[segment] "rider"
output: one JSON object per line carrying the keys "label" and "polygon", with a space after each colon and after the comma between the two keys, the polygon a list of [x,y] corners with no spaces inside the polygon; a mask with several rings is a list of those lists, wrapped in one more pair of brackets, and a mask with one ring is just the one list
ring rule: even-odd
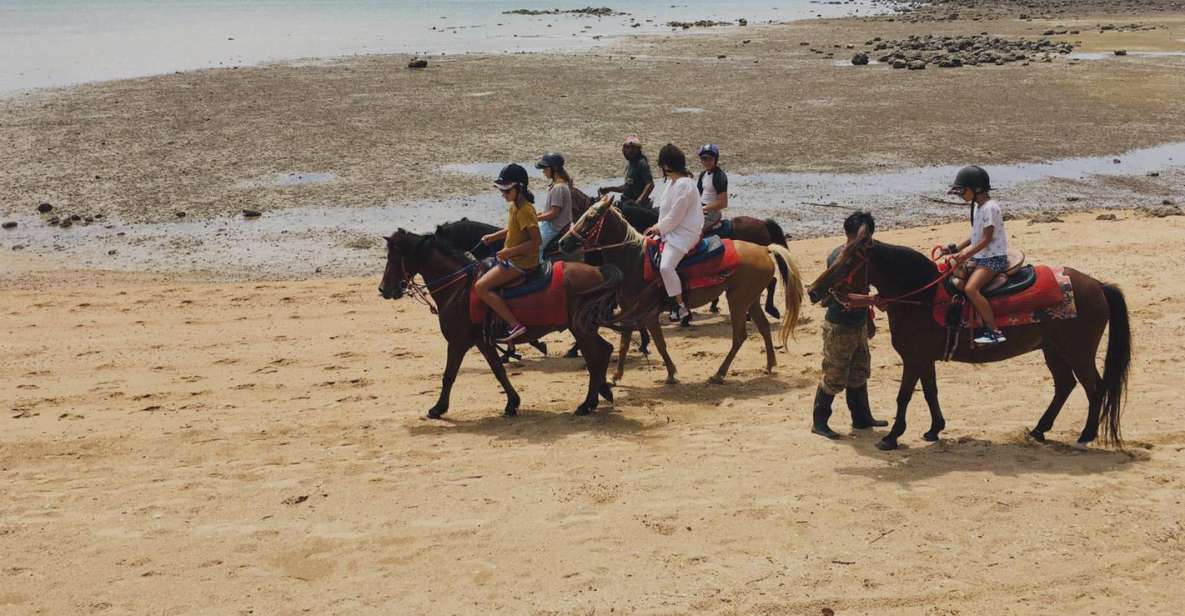
{"label": "rider", "polygon": [[519,280],[539,266],[540,233],[533,203],[535,197],[528,189],[529,178],[523,166],[511,163],[503,168],[494,183],[508,204],[508,223],[506,228],[482,237],[482,243],[489,244],[505,238],[504,248],[496,254],[496,264],[475,283],[475,291],[479,298],[507,323],[509,331],[499,342],[511,342],[526,333],[526,329],[516,318],[503,298],[497,293],[497,289]]}
{"label": "rider", "polygon": [[957,245],[952,244],[943,251],[947,254],[954,254],[958,265],[969,261],[969,267],[973,269],[967,278],[957,283],[977,311],[984,325],[975,332],[974,343],[983,346],[992,346],[1006,341],[1003,333],[998,329],[990,303],[980,291],[1000,274],[1008,269],[1008,241],[1000,206],[990,195],[991,186],[988,173],[979,166],[969,166],[959,170],[948,194],[957,195],[971,205],[972,230],[970,238]]}
{"label": "rider", "polygon": [[654,183],[648,159],[642,152],[642,142],[635,134],[626,137],[622,146],[622,153],[627,162],[624,183],[619,186],[598,188],[598,195],[602,196],[610,192],[616,192],[623,193],[618,205],[623,206],[653,207],[650,196],[654,188]]}
{"label": "rider", "polygon": [[658,164],[666,179],[667,185],[659,200],[659,219],[655,225],[646,230],[647,235],[662,237],[664,243],[659,270],[666,291],[676,304],[671,310],[669,317],[672,322],[689,321],[692,314],[685,303],[677,267],[681,259],[700,239],[703,227],[703,211],[699,206],[696,188],[687,167],[686,157],[681,150],[672,144],[667,144],[660,150]]}
{"label": "rider", "polygon": [[[831,296],[821,302],[828,308],[822,328],[823,345],[822,378],[815,395],[812,432],[831,439],[840,438],[828,425],[834,397],[844,390],[853,428],[858,429],[887,426],[887,422],[873,417],[869,404],[867,383],[871,368],[869,341],[875,334],[875,323],[869,316],[868,308],[847,309]],[[855,240],[862,225],[867,225],[870,233],[875,231],[875,221],[868,212],[856,212],[847,217],[843,225],[848,242]],[[827,266],[831,267],[842,251],[842,245],[833,250],[827,258]],[[863,288],[852,288],[853,293],[867,295],[869,291],[865,279]]]}
{"label": "rider", "polygon": [[551,242],[564,233],[572,223],[573,209],[572,179],[564,168],[565,160],[561,153],[547,152],[536,162],[535,167],[542,170],[544,174],[551,182],[542,210],[538,217],[541,240],[539,251],[540,259],[544,258],[544,253]]}
{"label": "rider", "polygon": [[[721,223],[722,215],[722,210],[728,207],[728,179],[726,174],[719,166],[719,148],[714,144],[705,144],[700,149],[698,155],[704,169],[698,177],[697,185],[700,195],[700,203],[703,209],[705,220],[704,229],[707,234]],[[705,183],[705,176],[710,176],[709,181]]]}

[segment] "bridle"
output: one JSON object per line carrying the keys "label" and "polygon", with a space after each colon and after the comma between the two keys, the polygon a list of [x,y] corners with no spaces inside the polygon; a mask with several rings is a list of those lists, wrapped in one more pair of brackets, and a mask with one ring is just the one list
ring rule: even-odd
{"label": "bridle", "polygon": [[[940,270],[939,276],[930,282],[916,289],[894,297],[884,297],[879,294],[873,297],[874,305],[884,312],[890,304],[928,305],[924,301],[908,299],[924,292],[936,286],[953,275],[956,270],[951,257],[948,261],[948,267],[944,270]],[[853,285],[862,267],[867,280],[870,264],[867,253],[871,246],[871,239],[855,253],[861,262],[852,267],[842,282],[849,287]],[[828,289],[828,295],[847,310],[851,310],[851,302],[841,298],[836,294],[836,288],[841,285],[833,284]],[[941,246],[936,246],[931,252],[931,260],[937,262],[944,256]]]}
{"label": "bridle", "polygon": [[[434,294],[469,278],[471,273],[479,266],[480,262],[472,262],[455,271],[422,284],[416,283],[414,279],[417,274],[408,267],[405,254],[401,251],[399,257],[400,268],[403,275],[398,285],[401,294],[405,293],[418,302],[426,306],[432,314],[439,315],[439,308],[432,302]],[[417,259],[430,240],[430,235],[421,238],[412,252]],[[445,299],[441,307],[448,307],[459,295],[460,286]]]}
{"label": "bridle", "polygon": [[607,215],[607,211],[612,205],[607,203],[597,214],[597,220],[592,229],[586,234],[580,232],[574,224],[570,229],[567,234],[579,240],[586,252],[591,249],[598,248],[597,244],[602,233]]}

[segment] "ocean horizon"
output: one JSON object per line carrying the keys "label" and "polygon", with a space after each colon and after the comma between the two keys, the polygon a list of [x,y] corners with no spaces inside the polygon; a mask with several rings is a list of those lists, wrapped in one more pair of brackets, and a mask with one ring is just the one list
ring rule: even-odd
{"label": "ocean horizon", "polygon": [[[750,24],[872,13],[871,3],[861,0],[837,4],[808,0],[789,0],[781,2],[678,0],[632,2],[576,0],[572,2],[511,0],[256,0],[247,3],[230,0],[0,0],[0,92],[8,95],[35,89],[207,68],[257,65],[268,62],[367,54],[403,53],[424,56],[477,52],[504,53],[581,49],[604,43],[619,35],[671,32],[666,22],[708,20],[734,22],[744,17]],[[606,7],[625,14],[603,17],[570,14],[530,16],[505,14],[514,10],[569,10],[587,7]]]}

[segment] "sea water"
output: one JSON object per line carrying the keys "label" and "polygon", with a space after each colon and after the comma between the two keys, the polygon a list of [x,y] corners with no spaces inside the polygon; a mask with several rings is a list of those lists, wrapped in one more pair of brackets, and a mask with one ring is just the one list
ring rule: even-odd
{"label": "sea water", "polygon": [[[670,32],[667,22],[709,20],[734,22],[744,17],[750,24],[873,12],[871,4],[863,0],[834,3],[815,0],[750,1],[706,0],[569,0],[563,1],[503,0],[0,0],[0,93],[11,95],[25,90],[213,67],[227,67],[306,58],[327,58],[353,54],[402,53],[429,56],[445,53],[565,50],[606,43],[619,35]],[[504,14],[515,9],[576,9],[588,6],[605,7],[627,14],[603,18],[574,15],[525,16]]]}

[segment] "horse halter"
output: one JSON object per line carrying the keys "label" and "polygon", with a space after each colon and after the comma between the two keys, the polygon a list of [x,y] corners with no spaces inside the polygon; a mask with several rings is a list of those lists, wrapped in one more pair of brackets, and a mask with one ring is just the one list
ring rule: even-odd
{"label": "horse halter", "polygon": [[583,234],[577,230],[575,224],[569,229],[568,234],[578,239],[583,247],[588,248],[590,243],[595,247],[603,230],[608,208],[613,206],[609,204],[605,204],[605,209],[600,210],[597,216],[597,220],[593,227],[587,234]]}

